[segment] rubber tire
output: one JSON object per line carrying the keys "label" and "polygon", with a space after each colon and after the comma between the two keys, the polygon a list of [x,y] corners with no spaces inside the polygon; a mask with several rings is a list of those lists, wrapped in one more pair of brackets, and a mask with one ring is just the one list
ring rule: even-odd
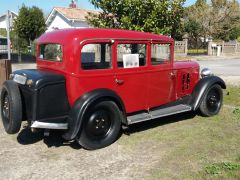
{"label": "rubber tire", "polygon": [[[1,93],[1,115],[5,131],[9,134],[13,134],[18,133],[21,127],[22,117],[22,102],[20,93],[18,85],[14,82],[10,80],[3,82],[3,87]],[[8,95],[9,101],[9,119],[6,119],[3,114],[3,104],[5,100],[5,96]]]}
{"label": "rubber tire", "polygon": [[[200,105],[200,108],[199,108],[202,115],[208,117],[213,116],[219,113],[220,110],[222,105],[223,99],[223,94],[221,86],[217,84],[214,85],[209,88],[208,88]],[[208,109],[207,104],[207,99],[208,95],[211,90],[214,90],[215,89],[219,95],[220,99],[220,104],[217,109],[213,112]]]}
{"label": "rubber tire", "polygon": [[[83,122],[83,126],[80,131],[78,136],[77,141],[82,147],[88,150],[93,150],[103,148],[111,144],[116,140],[119,135],[123,116],[121,111],[120,111],[118,107],[114,102],[110,101],[103,101],[96,104],[95,104],[88,109],[84,119]],[[111,120],[113,124],[111,129],[110,129],[108,133],[103,139],[97,140],[91,138],[86,131],[86,125],[92,113],[93,113],[97,110],[102,109],[100,108],[111,111],[114,116],[114,120]]]}

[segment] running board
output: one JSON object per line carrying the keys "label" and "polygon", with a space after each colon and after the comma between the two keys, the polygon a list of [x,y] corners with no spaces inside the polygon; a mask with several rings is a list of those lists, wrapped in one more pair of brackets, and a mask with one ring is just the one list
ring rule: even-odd
{"label": "running board", "polygon": [[142,113],[126,117],[129,125],[132,124],[149,120],[157,118],[163,117],[180,113],[190,111],[192,110],[192,107],[188,105],[183,104],[179,104],[181,105],[178,105],[170,107],[154,110],[153,110],[148,113]]}
{"label": "running board", "polygon": [[44,122],[34,121],[32,125],[31,124],[31,128],[36,128],[51,129],[57,129],[61,130],[60,129],[64,130],[68,129],[68,123],[50,123]]}

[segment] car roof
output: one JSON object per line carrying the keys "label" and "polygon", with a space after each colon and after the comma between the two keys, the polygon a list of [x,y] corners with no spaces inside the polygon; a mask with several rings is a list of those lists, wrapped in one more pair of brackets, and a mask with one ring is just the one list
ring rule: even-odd
{"label": "car roof", "polygon": [[129,40],[133,39],[144,40],[156,40],[172,42],[174,40],[173,39],[167,36],[153,34],[151,33],[132,31],[128,30],[112,29],[92,28],[83,28],[79,29],[74,28],[70,29],[66,29],[56,30],[49,32],[45,33],[38,39],[38,43],[47,43],[51,42],[52,43],[69,44],[70,41],[78,40],[79,42],[89,39],[122,39]]}

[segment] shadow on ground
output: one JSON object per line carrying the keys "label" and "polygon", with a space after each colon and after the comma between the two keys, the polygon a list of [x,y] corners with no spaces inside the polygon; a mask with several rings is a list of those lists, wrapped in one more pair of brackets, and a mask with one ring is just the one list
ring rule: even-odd
{"label": "shadow on ground", "polygon": [[185,112],[187,113],[183,113],[169,116],[161,118],[159,118],[152,120],[139,123],[134,124],[129,127],[124,133],[128,134],[135,133],[143,131],[154,128],[156,127],[165,125],[178,122],[178,121],[182,121],[191,119],[195,117],[198,113],[194,112]]}
{"label": "shadow on ground", "polygon": [[[62,138],[62,133],[61,131],[53,130],[50,131],[50,135],[46,137],[44,135],[44,131],[40,130],[34,133],[31,130],[28,126],[23,128],[20,132],[17,137],[18,142],[23,145],[27,145],[36,143],[43,140],[43,141],[49,148],[54,147],[70,146],[71,148],[76,149],[81,149],[81,146],[75,141],[67,141]],[[162,118],[157,118],[157,119],[139,123],[132,125],[128,128],[123,130],[123,133],[129,135],[133,133],[137,133],[143,131],[160,126],[178,122],[179,121],[187,120],[191,119],[196,116],[196,113],[188,112],[189,113],[184,113],[166,117]],[[119,139],[121,136],[120,134]]]}
{"label": "shadow on ground", "polygon": [[70,146],[71,148],[76,149],[81,149],[81,146],[75,141],[67,141],[62,138],[62,133],[61,131],[53,130],[50,131],[50,135],[48,136],[44,136],[44,131],[42,130],[38,130],[37,132],[33,133],[29,127],[24,127],[20,132],[17,137],[17,140],[20,144],[25,145],[33,144],[43,140],[43,141],[49,148],[54,147]]}

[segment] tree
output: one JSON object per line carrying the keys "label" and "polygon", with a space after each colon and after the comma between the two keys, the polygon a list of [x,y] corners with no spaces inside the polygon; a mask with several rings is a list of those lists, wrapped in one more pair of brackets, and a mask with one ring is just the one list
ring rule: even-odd
{"label": "tree", "polygon": [[135,0],[120,0],[116,1],[110,0],[89,0],[96,8],[100,8],[102,11],[98,13],[89,13],[87,19],[90,24],[96,27],[126,29],[140,31],[149,32],[153,32],[159,34],[172,35],[172,37],[175,37],[179,25],[180,19],[183,14],[183,4],[186,0],[161,0],[163,1],[155,0],[141,0],[143,1]]}
{"label": "tree", "polygon": [[235,32],[236,29],[238,29],[240,21],[240,10],[239,3],[235,0],[212,0],[208,5],[206,0],[197,0],[197,2],[186,10],[185,23],[186,25],[190,22],[194,22],[200,25],[202,30],[202,31],[199,35],[199,37],[205,37],[210,36],[216,39],[229,40],[229,38],[234,38],[231,34]]}
{"label": "tree", "polygon": [[[33,6],[34,7],[29,8],[24,5],[20,8],[19,15],[13,24],[14,30],[18,37],[26,41],[28,45],[32,45],[30,44],[43,33],[45,32],[46,28],[44,17],[42,10],[37,7]],[[24,44],[26,43],[21,43]]]}
{"label": "tree", "polygon": [[204,37],[203,31],[204,33],[203,27],[202,25],[195,21],[191,20],[190,20],[188,21],[187,21],[184,27],[185,32],[189,33],[188,34],[188,37],[190,48],[198,48],[199,40],[200,37]]}

